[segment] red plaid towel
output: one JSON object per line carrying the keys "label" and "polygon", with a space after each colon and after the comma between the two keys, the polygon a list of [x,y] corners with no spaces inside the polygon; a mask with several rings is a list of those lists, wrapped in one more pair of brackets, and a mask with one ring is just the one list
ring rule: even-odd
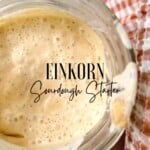
{"label": "red plaid towel", "polygon": [[150,150],[150,0],[104,0],[106,4],[116,15],[118,17],[128,33],[129,37],[131,40],[133,47],[136,51],[136,55],[137,57],[139,74],[138,85],[138,92],[136,102],[136,104],[133,110],[133,112],[131,116],[131,121],[129,125],[127,130],[126,143],[126,150]]}

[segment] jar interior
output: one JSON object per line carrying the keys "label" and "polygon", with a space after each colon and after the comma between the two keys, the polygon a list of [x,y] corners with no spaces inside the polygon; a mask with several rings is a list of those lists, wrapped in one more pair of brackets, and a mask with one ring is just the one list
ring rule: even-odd
{"label": "jar interior", "polygon": [[[79,18],[85,22],[102,38],[106,48],[105,51],[105,58],[107,61],[106,67],[107,65],[107,81],[112,81],[112,78],[117,75],[124,71],[126,66],[131,60],[130,54],[125,47],[120,38],[115,26],[116,17],[110,13],[110,12],[104,5],[101,1],[97,0],[93,1],[83,0],[82,1],[76,0],[61,0],[63,1],[57,0],[28,0],[24,1],[18,0],[11,0],[7,1],[0,1],[0,17],[4,17],[25,9],[32,8],[54,8],[63,11],[67,12]],[[102,150],[109,149],[116,142],[123,132],[123,129],[117,130],[119,131],[110,132],[111,120],[109,106],[109,101],[108,106],[102,119],[87,135],[82,143],[77,144],[79,150],[96,149],[94,150],[104,149]],[[70,146],[72,149],[76,149],[74,147]]]}

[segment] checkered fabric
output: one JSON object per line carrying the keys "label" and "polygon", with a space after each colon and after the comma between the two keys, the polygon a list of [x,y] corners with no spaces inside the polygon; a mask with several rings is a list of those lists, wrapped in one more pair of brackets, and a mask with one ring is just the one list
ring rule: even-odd
{"label": "checkered fabric", "polygon": [[126,144],[125,149],[128,150],[150,150],[150,0],[103,0],[106,4],[116,15],[118,17],[125,28],[131,40],[132,45],[136,52],[137,61],[138,67],[138,72],[139,76],[138,81],[138,91],[136,101],[131,117],[131,121],[126,132],[127,133],[126,138]]}

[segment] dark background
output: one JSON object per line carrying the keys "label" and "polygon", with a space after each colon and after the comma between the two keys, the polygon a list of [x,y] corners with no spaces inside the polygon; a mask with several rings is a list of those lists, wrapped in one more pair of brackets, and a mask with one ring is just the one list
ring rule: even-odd
{"label": "dark background", "polygon": [[125,132],[123,135],[117,143],[111,150],[124,150],[125,142]]}

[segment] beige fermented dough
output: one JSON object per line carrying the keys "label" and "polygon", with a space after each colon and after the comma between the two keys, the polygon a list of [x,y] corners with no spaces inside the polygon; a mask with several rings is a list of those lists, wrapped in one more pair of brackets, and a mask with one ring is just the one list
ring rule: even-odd
{"label": "beige fermented dough", "polygon": [[[103,57],[104,46],[100,38],[92,29],[82,22],[69,14],[53,10],[45,9],[39,8],[41,9],[31,9],[8,16],[0,20],[0,138],[9,142],[27,147],[46,145],[52,145],[67,144],[80,138],[85,136],[85,134],[102,118],[105,108],[105,101],[99,96],[93,104],[89,103],[89,95],[83,93],[74,98],[74,100],[69,102],[67,93],[61,96],[50,94],[43,96],[37,105],[34,102],[35,95],[30,94],[31,85],[37,80],[41,80],[43,83],[43,88],[57,88],[61,82],[64,87],[71,88],[78,84],[78,88],[84,90],[89,81],[85,80],[46,80],[46,63],[70,63],[103,63],[104,55]],[[40,90],[37,86],[35,90]]]}

